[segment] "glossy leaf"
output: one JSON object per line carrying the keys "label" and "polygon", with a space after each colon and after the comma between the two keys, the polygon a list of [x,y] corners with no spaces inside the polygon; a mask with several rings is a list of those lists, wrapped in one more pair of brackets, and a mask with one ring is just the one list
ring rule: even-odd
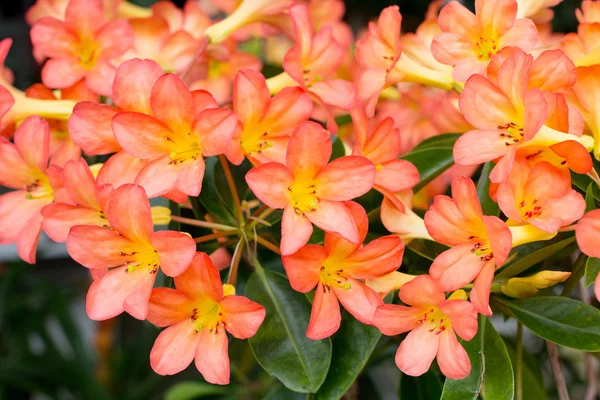
{"label": "glossy leaf", "polygon": [[514,377],[512,364],[504,342],[488,318],[480,317],[480,329],[484,329],[483,338],[484,373],[483,380],[483,395],[486,400],[512,400],[514,397]]}
{"label": "glossy leaf", "polygon": [[305,295],[293,290],[285,276],[275,272],[263,269],[257,260],[253,260],[256,271],[249,279],[244,294],[251,299],[263,305],[266,310],[266,318],[255,335],[248,340],[257,360],[266,371],[275,376],[288,388],[297,392],[312,393],[317,391],[325,379],[330,365],[332,350],[330,339],[315,341],[307,338],[305,333],[307,328],[311,309],[311,305]]}
{"label": "glossy leaf", "polygon": [[489,194],[490,186],[491,182],[489,178],[490,172],[495,165],[493,162],[488,162],[484,164],[481,172],[480,177],[477,183],[477,192],[479,200],[481,204],[482,210],[484,215],[489,215],[498,216],[500,211],[498,204],[492,200]]}
{"label": "glossy leaf", "polygon": [[[215,177],[216,175],[216,169],[219,162],[218,157],[209,157],[205,159],[205,173],[202,185],[202,189],[198,200],[207,211],[213,215],[221,219],[222,222],[235,223],[235,219],[234,214],[230,211],[229,207],[224,207],[224,201],[217,189]],[[194,207],[194,211],[196,212],[196,207]]]}
{"label": "glossy leaf", "polygon": [[443,386],[439,375],[435,370],[431,369],[421,376],[415,377],[403,374],[401,375],[400,386],[400,400],[422,400],[439,399],[442,393]]}
{"label": "glossy leaf", "polygon": [[427,184],[440,175],[454,164],[453,153],[453,144],[461,134],[443,134],[428,139],[417,146],[407,154],[403,155],[401,158],[411,162],[416,166],[419,171],[421,180],[414,188],[415,194]]}
{"label": "glossy leaf", "polygon": [[226,389],[222,387],[202,382],[186,381],[173,385],[165,394],[164,400],[192,400],[211,395],[217,395],[226,393]]}
{"label": "glossy leaf", "polygon": [[588,212],[596,208],[596,206],[594,196],[594,188],[595,184],[594,183],[590,183],[586,191],[585,196],[586,208],[586,212]]}
{"label": "glossy leaf", "polygon": [[536,264],[545,260],[575,242],[575,236],[570,237],[542,248],[523,257],[503,268],[496,276],[496,278],[509,278],[520,274]]}
{"label": "glossy leaf", "polygon": [[585,269],[584,282],[586,287],[591,286],[595,282],[596,278],[600,272],[600,258],[589,257],[586,262]]}
{"label": "glossy leaf", "polygon": [[538,336],[549,341],[563,346],[586,351],[595,352],[600,351],[600,310],[578,301],[563,297],[534,297],[511,301],[501,298],[497,299],[508,308],[520,322]]}

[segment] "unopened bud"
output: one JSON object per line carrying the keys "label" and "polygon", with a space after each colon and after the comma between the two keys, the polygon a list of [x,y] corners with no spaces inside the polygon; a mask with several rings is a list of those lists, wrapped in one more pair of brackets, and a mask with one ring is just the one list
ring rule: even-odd
{"label": "unopened bud", "polygon": [[522,298],[535,296],[539,289],[548,288],[566,280],[571,274],[570,272],[554,271],[542,271],[532,276],[509,279],[506,283],[502,284],[501,291],[508,296],[516,298]]}
{"label": "unopened bud", "polygon": [[153,206],[151,209],[152,220],[155,225],[168,225],[171,221],[171,212],[169,208],[162,206]]}
{"label": "unopened bud", "polygon": [[466,292],[463,290],[461,289],[454,292],[449,296],[448,300],[467,300],[468,296]]}

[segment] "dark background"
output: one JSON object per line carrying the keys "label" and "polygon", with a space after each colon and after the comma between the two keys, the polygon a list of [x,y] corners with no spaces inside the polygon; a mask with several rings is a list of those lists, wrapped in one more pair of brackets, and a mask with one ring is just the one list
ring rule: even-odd
{"label": "dark background", "polygon": [[[150,370],[148,355],[158,330],[148,323],[136,321],[126,315],[100,324],[90,321],[85,314],[84,298],[90,281],[86,270],[69,259],[56,259],[40,253],[40,261],[34,267],[20,262],[0,263],[0,400],[40,399],[161,399],[166,389],[176,382],[186,380],[199,382],[199,375],[193,367],[175,377],[160,377]],[[0,0],[0,39],[11,36],[15,42],[5,64],[14,71],[16,79],[15,86],[23,89],[40,80],[39,76],[40,68],[32,57],[28,26],[24,19],[24,13],[35,0]],[[414,31],[423,18],[430,1],[408,0],[347,0],[346,19],[355,30],[362,27],[388,5],[399,4],[403,18],[403,31]],[[273,389],[270,399],[294,399],[293,395],[283,390],[258,368],[251,370],[249,378],[253,383],[240,384],[236,367],[254,359],[246,343],[233,340],[231,344],[232,361],[232,382],[237,386],[229,388],[230,398],[263,398],[261,387],[251,392],[248,385],[263,384],[266,391]],[[580,5],[580,0],[567,0],[555,8],[554,30],[562,32],[574,31],[578,25],[573,12]],[[373,398],[391,398],[383,396],[374,396],[377,384],[363,377],[360,381],[361,392],[373,393]],[[138,0],[138,4],[151,4],[153,0]],[[393,364],[387,370],[397,374]],[[398,382],[396,375],[387,381]],[[391,388],[390,393],[396,393],[397,389]],[[185,1],[176,0],[179,6]]]}

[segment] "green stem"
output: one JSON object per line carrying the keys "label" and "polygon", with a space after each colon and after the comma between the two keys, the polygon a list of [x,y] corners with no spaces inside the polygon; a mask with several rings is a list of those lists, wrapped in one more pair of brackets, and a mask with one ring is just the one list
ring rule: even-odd
{"label": "green stem", "polygon": [[221,230],[238,230],[238,228],[226,225],[197,220],[183,217],[175,216],[172,215],[171,218],[174,221],[193,226],[203,227],[205,228]]}
{"label": "green stem", "polygon": [[515,369],[516,391],[516,400],[523,400],[523,381],[522,377],[523,349],[523,345],[522,341],[523,331],[523,327],[521,323],[517,322],[516,352],[515,359]]}

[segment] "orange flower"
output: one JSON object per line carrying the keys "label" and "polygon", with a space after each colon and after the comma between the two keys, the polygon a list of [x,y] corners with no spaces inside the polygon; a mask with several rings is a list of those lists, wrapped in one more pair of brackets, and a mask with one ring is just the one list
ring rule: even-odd
{"label": "orange flower", "polygon": [[489,300],[490,290],[495,270],[503,265],[512,247],[512,235],[507,225],[497,217],[483,215],[474,183],[468,178],[455,177],[452,182],[452,198],[442,195],[436,196],[433,204],[425,216],[425,224],[430,235],[438,242],[453,247],[437,256],[430,268],[430,275],[437,280],[444,291],[452,291],[457,290],[474,280],[474,285],[471,294],[471,301],[479,313],[490,315]]}
{"label": "orange flower", "polygon": [[364,194],[372,188],[375,178],[375,167],[367,158],[356,156],[345,156],[328,163],[332,152],[331,135],[316,123],[303,122],[292,136],[288,145],[285,165],[273,162],[260,165],[249,171],[246,176],[246,181],[253,192],[263,203],[272,208],[283,209],[281,251],[283,255],[293,254],[306,244],[313,230],[312,223],[325,231],[337,234],[356,245],[360,239],[355,223],[343,202],[351,200]]}
{"label": "orange flower", "polygon": [[301,122],[309,119],[312,111],[312,102],[303,90],[297,87],[291,88],[286,88],[271,98],[264,76],[259,72],[248,70],[241,70],[237,75],[234,83],[233,108],[239,119],[238,127],[227,149],[227,157],[235,164],[240,165],[246,155],[255,165],[271,161],[285,163],[285,155],[289,139],[295,129]]}
{"label": "orange flower", "polygon": [[434,39],[431,48],[434,57],[442,63],[454,66],[453,77],[458,81],[465,82],[472,74],[482,73],[494,54],[507,46],[516,46],[526,51],[533,50],[538,40],[538,33],[534,23],[528,19],[517,18],[517,0],[475,0],[476,15],[457,1],[452,1],[442,8],[439,17],[439,23],[442,33]]}
{"label": "orange flower", "polygon": [[401,239],[395,236],[380,237],[363,246],[368,230],[368,220],[365,210],[356,202],[347,202],[346,206],[351,214],[359,233],[359,244],[354,244],[334,234],[326,233],[324,247],[317,245],[306,245],[294,254],[281,258],[292,288],[300,292],[307,292],[316,287],[311,316],[306,335],[311,339],[319,340],[330,336],[339,329],[341,318],[339,303],[362,323],[372,325],[374,313],[377,307],[383,303],[378,294],[359,280],[379,277],[397,269],[401,264],[404,248]]}
{"label": "orange flower", "polygon": [[[600,258],[600,244],[598,239],[600,236],[600,210],[592,210],[584,215],[582,219],[576,224],[576,237],[577,243],[581,251],[582,252],[590,257],[595,257]],[[600,274],[598,274],[595,281],[594,290],[596,298],[600,301]]]}
{"label": "orange flower", "polygon": [[194,257],[196,246],[194,240],[184,233],[172,231],[154,231],[150,205],[143,188],[137,185],[126,184],[113,191],[108,199],[105,216],[108,221],[109,228],[96,225],[79,225],[71,227],[67,239],[67,250],[72,258],[87,268],[102,272],[111,269],[94,281],[88,291],[86,303],[87,314],[93,320],[104,320],[115,317],[125,311],[137,319],[145,319],[148,312],[148,304],[152,288],[159,268],[168,276],[178,276],[186,270]]}
{"label": "orange flower", "polygon": [[497,193],[498,203],[504,214],[518,224],[528,223],[545,232],[554,233],[561,227],[569,225],[583,216],[585,209],[585,201],[582,195],[570,188],[570,175],[566,175],[546,161],[539,162],[531,168],[526,158],[515,159],[515,167],[509,179],[499,185]]}
{"label": "orange flower", "polygon": [[70,0],[65,13],[65,21],[50,17],[45,17],[38,20],[31,29],[31,39],[35,49],[42,55],[51,58],[45,64],[42,70],[42,79],[45,85],[52,88],[67,88],[84,78],[90,90],[103,95],[110,95],[115,71],[113,60],[123,55],[131,46],[133,42],[133,32],[127,22],[117,20],[105,22],[104,12],[100,0]]}
{"label": "orange flower", "polygon": [[446,299],[443,289],[430,275],[421,275],[402,285],[399,295],[400,299],[410,307],[392,304],[380,305],[375,312],[374,323],[385,335],[392,336],[409,332],[398,349],[395,358],[396,364],[401,371],[410,376],[420,376],[429,370],[432,362],[436,356],[441,372],[450,379],[463,379],[470,374],[471,365],[468,355],[457,339],[456,335],[467,341],[471,340],[478,331],[477,314],[473,306],[463,299],[464,292],[460,291]]}
{"label": "orange flower", "polygon": [[161,375],[172,375],[182,371],[195,359],[195,366],[207,382],[224,385],[229,383],[230,372],[227,332],[239,339],[245,339],[254,335],[265,318],[265,309],[260,305],[242,296],[235,296],[235,289],[230,285],[222,285],[219,273],[206,253],[197,253],[188,269],[182,274],[174,278],[176,289],[158,288],[152,290],[148,313],[148,321],[160,327],[168,327],[158,335],[150,354],[150,363],[154,371]]}
{"label": "orange flower", "polygon": [[26,119],[19,127],[14,135],[14,145],[4,138],[0,138],[0,168],[3,172],[0,178],[0,185],[16,189],[0,196],[0,244],[16,243],[19,256],[25,261],[31,264],[36,264],[36,251],[43,220],[41,210],[47,205],[61,198],[62,176],[60,168],[49,164],[49,152],[50,136],[48,123],[38,117],[33,116]]}

